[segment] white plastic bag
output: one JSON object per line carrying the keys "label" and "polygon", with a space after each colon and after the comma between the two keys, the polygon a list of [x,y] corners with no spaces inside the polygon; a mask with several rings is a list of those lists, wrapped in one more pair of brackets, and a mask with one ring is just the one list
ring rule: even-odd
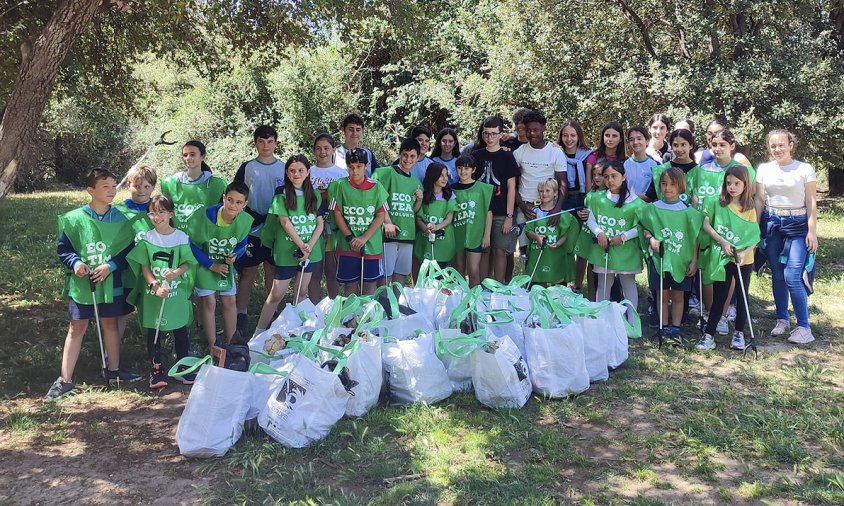
{"label": "white plastic bag", "polygon": [[[169,371],[170,375],[187,374],[200,367],[179,422],[176,433],[176,441],[181,455],[188,457],[221,457],[238,441],[242,434],[244,424],[252,399],[252,386],[253,374],[225,369],[211,365],[211,356],[200,359],[189,357],[183,358]],[[179,366],[189,366],[185,371],[177,372]]]}
{"label": "white plastic bag", "polygon": [[[609,374],[607,357],[610,345],[610,335],[607,331],[607,321],[600,318],[584,317],[576,317],[571,325],[578,326],[583,336],[584,348],[584,362],[591,382],[604,381],[609,378]],[[606,308],[612,311],[611,307],[607,304]]]}
{"label": "white plastic bag", "polygon": [[334,372],[325,369],[302,354],[296,355],[291,369],[286,379],[274,388],[267,402],[258,417],[258,423],[268,435],[286,447],[301,448],[326,436],[337,421],[341,419],[345,411],[349,395]]}
{"label": "white plastic bag", "polygon": [[627,306],[632,304],[626,300],[621,303],[614,302],[610,305],[611,309],[605,309],[599,314],[599,318],[606,322],[609,339],[609,346],[607,356],[608,366],[613,369],[617,368],[625,362],[629,355],[629,348],[628,331],[626,323],[626,318]]}
{"label": "white plastic bag", "polygon": [[490,342],[487,346],[482,347],[471,354],[472,379],[476,397],[481,404],[494,408],[521,408],[529,400],[532,389],[528,367],[526,362],[510,338],[506,336],[499,340]]}
{"label": "white plastic bag", "polygon": [[467,335],[456,329],[442,329],[435,332],[435,340],[436,352],[446,369],[453,391],[458,392],[471,391],[472,385],[471,353],[488,341],[484,337],[480,337],[485,333],[479,331],[471,335]]}
{"label": "white plastic bag", "polygon": [[479,325],[486,329],[491,335],[498,339],[509,337],[519,350],[520,355],[524,357],[526,353],[524,335],[523,324],[517,323],[513,318],[508,315],[504,317],[500,315],[494,319],[488,316],[479,319]]}
{"label": "white plastic bag", "polygon": [[249,370],[254,376],[251,391],[252,393],[250,407],[246,416],[246,420],[254,420],[259,416],[260,412],[266,404],[272,392],[285,378],[289,372],[290,367],[286,365],[286,371],[284,365],[279,369],[274,368],[266,364],[258,362],[252,365]]}
{"label": "white plastic bag", "polygon": [[345,357],[345,365],[348,369],[349,378],[356,383],[350,390],[351,395],[346,407],[346,416],[359,417],[364,415],[377,404],[383,381],[381,357],[381,339],[368,332],[358,333],[353,336],[351,341],[342,348],[333,344],[339,334],[348,334],[351,329],[332,329],[326,334],[328,338],[324,340],[328,345],[324,347],[335,351],[324,350],[319,354],[324,361],[339,357]]}
{"label": "white plastic bag", "polygon": [[443,364],[437,357],[434,349],[434,340],[432,334],[423,334],[415,339],[405,340],[397,340],[389,339],[382,344],[382,356],[383,366],[388,378],[391,395],[397,402],[404,403],[422,402],[433,404],[450,396],[453,392],[447,373]]}
{"label": "white plastic bag", "polygon": [[578,326],[569,324],[565,327],[544,328],[540,327],[524,327],[526,355],[532,385],[535,392],[550,397],[562,397],[583,392],[589,388],[589,376],[585,363],[583,336]]}

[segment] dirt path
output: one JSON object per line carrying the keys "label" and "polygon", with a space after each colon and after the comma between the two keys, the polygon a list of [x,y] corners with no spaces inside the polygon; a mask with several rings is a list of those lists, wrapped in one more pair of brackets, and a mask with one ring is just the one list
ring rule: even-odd
{"label": "dirt path", "polygon": [[[185,504],[194,502],[210,480],[196,472],[198,463],[180,457],[175,442],[175,430],[188,393],[187,388],[171,388],[158,397],[150,397],[132,392],[113,392],[104,396],[95,392],[83,393],[65,401],[53,409],[46,408],[36,398],[7,401],[2,404],[2,416],[5,422],[0,437],[0,502],[23,504]],[[21,413],[37,413],[22,418]]]}

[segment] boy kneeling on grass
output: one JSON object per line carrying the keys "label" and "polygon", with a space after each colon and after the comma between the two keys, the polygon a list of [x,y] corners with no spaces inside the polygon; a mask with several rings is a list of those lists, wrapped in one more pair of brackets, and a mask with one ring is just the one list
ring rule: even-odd
{"label": "boy kneeling on grass", "polygon": [[95,318],[95,303],[100,320],[104,348],[105,376],[110,386],[117,386],[121,381],[132,382],[141,380],[143,376],[119,369],[121,336],[118,327],[118,318],[132,312],[133,308],[127,303],[122,278],[127,265],[126,256],[133,246],[133,228],[124,215],[111,205],[116,194],[117,179],[110,171],[93,168],[86,177],[86,190],[92,198],[90,203],[60,216],[58,220],[59,238],[57,252],[67,271],[64,291],[68,296],[69,327],[63,351],[61,373],[45,396],[44,401],[56,400],[74,389],[73,373],[81,351],[82,341],[91,318]]}

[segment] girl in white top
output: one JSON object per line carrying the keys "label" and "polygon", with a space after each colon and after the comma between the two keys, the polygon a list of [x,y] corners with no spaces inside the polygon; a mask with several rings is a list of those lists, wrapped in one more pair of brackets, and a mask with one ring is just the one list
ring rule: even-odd
{"label": "girl in white top", "polygon": [[[327,192],[328,185],[334,180],[348,177],[348,171],[334,163],[335,159],[335,140],[329,133],[322,133],[316,136],[314,143],[315,162],[310,171],[310,178],[313,188],[321,194],[323,205],[330,201]],[[321,300],[322,294],[320,283],[324,273],[328,295],[332,299],[337,297],[339,293],[339,285],[336,279],[337,262],[334,250],[332,227],[332,218],[330,214],[324,221],[323,235],[325,239],[324,259],[320,267],[316,268],[312,274],[308,289],[308,293],[312,301],[316,303]]]}
{"label": "girl in white top", "polygon": [[771,269],[777,322],[770,335],[776,336],[783,335],[789,326],[788,303],[790,296],[798,326],[791,331],[788,342],[805,344],[814,340],[809,325],[807,289],[803,282],[803,274],[809,254],[816,252],[818,246],[817,228],[816,176],[812,165],[792,159],[797,143],[795,136],[787,130],[778,129],[770,132],[765,139],[772,161],[760,165],[757,172],[756,211],[761,218],[762,232],[766,242],[765,249]]}

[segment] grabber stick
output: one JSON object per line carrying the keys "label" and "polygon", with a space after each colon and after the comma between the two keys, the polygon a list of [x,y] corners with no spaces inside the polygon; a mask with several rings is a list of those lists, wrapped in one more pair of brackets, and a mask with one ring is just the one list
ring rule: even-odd
{"label": "grabber stick", "polygon": [[[169,294],[163,298],[162,297],[155,333],[153,347],[153,364],[155,364],[155,352],[158,345],[158,341],[159,337],[160,329],[162,322],[165,305],[167,299]],[[161,283],[161,288],[169,288],[166,280]]]}
{"label": "grabber stick", "polygon": [[96,285],[89,273],[89,282],[91,291],[97,331],[102,362],[102,371],[103,377],[107,379],[107,367],[103,341],[101,326],[98,308],[98,304],[96,298]]}
{"label": "grabber stick", "polygon": [[528,285],[532,284],[535,272],[537,269],[540,263],[542,255],[547,244],[547,236],[542,238],[543,240],[540,246],[540,250],[537,259],[536,263],[532,271],[530,276],[530,280]]}
{"label": "grabber stick", "polygon": [[743,358],[747,356],[748,349],[753,349],[756,359],[758,359],[758,350],[755,341],[755,337],[749,307],[749,302],[743,280],[743,276],[741,272],[738,253],[735,247],[733,249],[734,257],[743,299],[748,324],[750,331],[750,338],[743,351]]}
{"label": "grabber stick", "polygon": [[294,298],[294,306],[298,305],[299,300],[299,296],[304,276],[305,270],[309,264],[309,258],[304,260],[304,262],[299,264],[300,266],[299,281],[297,285],[296,292]]}
{"label": "grabber stick", "polygon": [[[130,170],[135,167],[139,166],[156,146],[161,145],[171,145],[176,144],[176,141],[166,141],[165,136],[172,131],[168,130],[161,135],[143,154],[130,168]],[[120,182],[117,187],[118,191],[126,182],[128,177],[128,171],[127,173]]]}

